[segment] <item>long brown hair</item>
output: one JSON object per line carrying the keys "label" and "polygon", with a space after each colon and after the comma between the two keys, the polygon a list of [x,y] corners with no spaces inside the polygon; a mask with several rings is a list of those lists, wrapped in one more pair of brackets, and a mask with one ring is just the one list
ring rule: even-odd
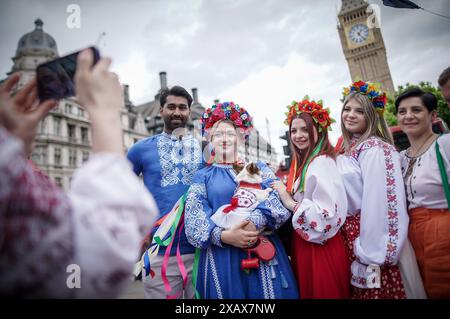
{"label": "long brown hair", "polygon": [[[296,169],[297,172],[301,172],[303,169],[309,156],[310,156],[314,149],[322,138],[323,136],[323,142],[318,154],[315,156],[326,155],[334,159],[335,155],[334,149],[329,140],[328,135],[328,130],[324,130],[321,132],[319,132],[319,124],[315,122],[309,113],[302,113],[298,115],[295,115],[289,125],[290,148],[291,148],[292,159],[296,159],[297,166]],[[301,119],[305,121],[309,139],[310,143],[306,151],[301,152],[294,144],[292,141],[291,132],[292,123],[296,118]],[[318,140],[314,144],[314,128],[316,128]],[[297,175],[294,180],[298,178]]]}

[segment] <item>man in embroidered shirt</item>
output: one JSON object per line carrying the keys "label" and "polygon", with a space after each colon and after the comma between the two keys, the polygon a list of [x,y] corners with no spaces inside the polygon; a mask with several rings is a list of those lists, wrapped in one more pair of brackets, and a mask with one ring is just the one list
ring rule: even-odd
{"label": "man in embroidered shirt", "polygon": [[[193,100],[190,94],[183,88],[179,86],[162,89],[160,93],[160,113],[164,122],[164,129],[163,133],[143,139],[134,145],[128,152],[128,159],[132,162],[134,172],[138,175],[142,174],[146,186],[153,194],[160,212],[160,222],[169,213],[178,200],[189,188],[193,175],[203,166],[200,140],[196,140],[185,128],[187,122],[190,115],[190,107]],[[180,236],[177,230],[170,254],[166,275],[172,289],[170,295],[182,292],[185,298],[193,299],[194,295],[191,279],[195,248],[189,244],[183,228]],[[157,256],[151,261],[151,269],[154,273],[154,278],[146,277],[144,283],[145,297],[151,299],[161,299],[166,298],[167,294],[161,275],[165,247],[161,246]],[[182,257],[188,276],[188,281],[183,292],[183,281],[179,268],[176,255],[176,251],[178,242]],[[155,226],[152,231],[152,236],[159,227]]]}

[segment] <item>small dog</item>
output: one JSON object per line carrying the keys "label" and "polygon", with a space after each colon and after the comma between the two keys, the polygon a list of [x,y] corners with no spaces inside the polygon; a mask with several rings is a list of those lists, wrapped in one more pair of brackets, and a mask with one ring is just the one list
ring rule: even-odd
{"label": "small dog", "polygon": [[260,174],[260,170],[254,162],[246,165],[236,177],[236,179],[239,183],[231,200],[231,203],[220,207],[212,216],[211,218],[216,225],[223,228],[228,229],[233,226],[246,219],[255,208],[262,202],[267,199],[272,189],[268,188],[263,190],[261,186],[262,178]]}

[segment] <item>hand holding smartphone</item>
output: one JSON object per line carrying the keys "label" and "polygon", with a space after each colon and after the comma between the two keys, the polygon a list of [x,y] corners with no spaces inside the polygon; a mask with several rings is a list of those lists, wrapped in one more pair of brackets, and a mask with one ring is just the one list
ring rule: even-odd
{"label": "hand holding smartphone", "polygon": [[[77,67],[77,59],[78,55],[82,50],[39,65],[36,70],[39,100],[42,102],[51,99],[58,100],[72,96],[76,94],[75,90],[74,77]],[[93,50],[92,51],[94,59],[94,65],[99,61],[100,57],[98,49],[92,46],[87,49]]]}

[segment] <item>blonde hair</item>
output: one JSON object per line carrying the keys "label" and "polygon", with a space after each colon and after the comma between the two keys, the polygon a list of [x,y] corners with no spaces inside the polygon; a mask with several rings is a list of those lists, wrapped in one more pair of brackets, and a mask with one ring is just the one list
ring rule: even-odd
{"label": "blonde hair", "polygon": [[363,132],[356,145],[360,144],[368,139],[373,136],[377,137],[386,142],[394,146],[394,141],[392,135],[384,118],[383,115],[376,110],[371,101],[366,95],[357,92],[353,92],[345,98],[341,112],[341,130],[343,138],[343,143],[342,148],[347,151],[351,144],[352,134],[348,132],[342,120],[342,116],[344,109],[350,100],[354,100],[360,104],[363,109],[364,115],[365,120],[367,125],[365,131]]}

